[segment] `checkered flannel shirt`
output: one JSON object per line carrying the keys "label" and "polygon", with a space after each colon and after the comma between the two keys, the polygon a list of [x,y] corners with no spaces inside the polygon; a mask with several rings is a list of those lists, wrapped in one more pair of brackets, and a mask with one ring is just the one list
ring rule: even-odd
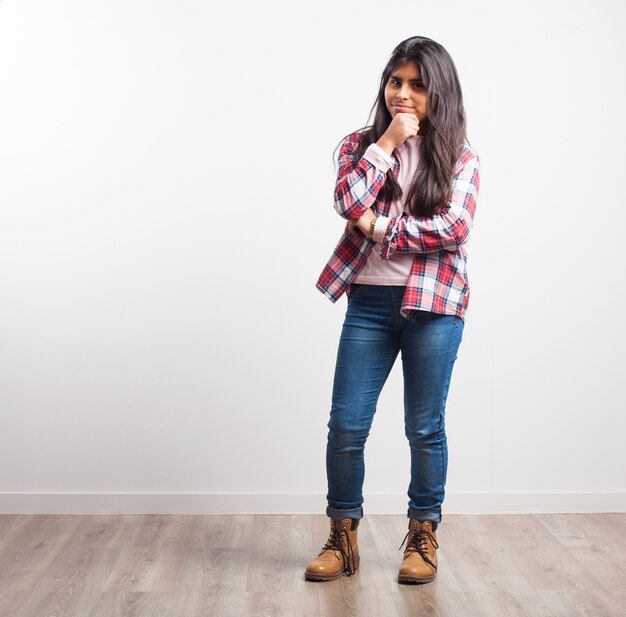
{"label": "checkered flannel shirt", "polygon": [[348,234],[343,233],[330,258],[317,280],[316,287],[334,303],[346,292],[349,298],[351,282],[364,265],[371,250],[376,246],[382,259],[388,259],[396,252],[416,253],[403,297],[400,313],[409,320],[414,320],[418,310],[457,315],[464,321],[470,295],[470,291],[466,268],[467,258],[466,244],[471,230],[476,207],[480,178],[478,154],[466,143],[456,166],[447,204],[433,217],[416,217],[404,212],[398,216],[388,218],[391,202],[376,199],[385,181],[389,167],[397,179],[400,165],[393,153],[390,158],[375,144],[370,145],[360,160],[356,161],[355,150],[363,133],[353,132],[342,141],[339,152],[337,178],[334,193],[334,208],[342,218],[357,221],[369,207],[377,216],[386,218],[387,227],[380,245],[357,229]]}

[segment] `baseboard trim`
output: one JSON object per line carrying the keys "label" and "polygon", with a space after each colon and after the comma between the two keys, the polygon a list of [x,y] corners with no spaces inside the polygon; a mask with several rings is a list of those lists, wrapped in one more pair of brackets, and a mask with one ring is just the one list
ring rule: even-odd
{"label": "baseboard trim", "polygon": [[[0,514],[27,513],[74,514],[148,514],[152,513],[175,514],[324,514],[326,506],[325,494],[295,493],[276,494],[266,493],[155,494],[127,493],[1,493],[0,498]],[[451,493],[446,495],[442,510],[443,514],[493,514],[619,512],[626,512],[626,492],[606,492],[602,493],[509,493],[503,494]],[[406,514],[408,504],[406,494],[365,494],[363,507],[366,514]]]}

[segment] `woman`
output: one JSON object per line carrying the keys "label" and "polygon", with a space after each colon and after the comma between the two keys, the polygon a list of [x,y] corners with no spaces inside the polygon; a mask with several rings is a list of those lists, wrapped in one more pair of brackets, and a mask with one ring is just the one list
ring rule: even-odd
{"label": "woman", "polygon": [[343,234],[317,282],[317,288],[334,302],[346,291],[349,300],[339,344],[335,370],[326,457],[328,486],[326,514],[330,517],[330,535],[320,554],[306,567],[305,580],[331,580],[355,573],[360,563],[357,535],[359,522],[363,515],[364,446],[369,433],[379,396],[399,352],[403,365],[405,433],[411,448],[407,543],[398,576],[398,582],[421,583],[434,580],[437,568],[437,526],[441,521],[447,469],[447,443],[445,431],[445,406],[453,367],[462,337],[469,296],[465,246],[471,230],[479,187],[479,157],[467,141],[465,112],[456,68],[446,49],[432,39],[417,36],[404,40],[394,49],[381,77],[373,124],[347,135],[340,144],[334,206],[339,215],[348,220]]}

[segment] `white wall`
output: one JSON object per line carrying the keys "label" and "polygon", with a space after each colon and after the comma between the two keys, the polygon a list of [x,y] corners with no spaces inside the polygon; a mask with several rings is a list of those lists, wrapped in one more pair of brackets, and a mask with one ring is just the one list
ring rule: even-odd
{"label": "white wall", "polygon": [[[470,141],[482,158],[481,194],[469,249],[470,306],[447,405],[449,456],[446,512],[622,510],[626,507],[624,369],[624,230],[626,222],[623,180],[626,12],[622,2],[528,2],[515,6],[498,2],[331,2],[306,6],[285,2],[212,4],[193,0],[3,1],[0,12],[0,511],[272,511],[324,513],[326,492],[325,449],[335,355],[346,304],[344,297],[334,306],[313,286],[344,225],[332,208],[333,150],[342,136],[366,123],[382,70],[395,44],[418,33],[442,42],[455,60],[464,90]],[[406,512],[410,453],[403,429],[401,366],[399,358],[380,400],[366,452],[365,512]]]}

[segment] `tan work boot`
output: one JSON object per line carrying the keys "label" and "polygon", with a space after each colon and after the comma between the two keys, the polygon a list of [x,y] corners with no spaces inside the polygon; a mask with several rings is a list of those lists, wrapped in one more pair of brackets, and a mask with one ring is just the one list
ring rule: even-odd
{"label": "tan work boot", "polygon": [[357,530],[360,519],[345,518],[339,521],[330,518],[330,535],[325,545],[317,556],[307,567],[305,573],[305,579],[315,581],[329,581],[341,577],[344,573],[348,576],[354,575],[359,566],[360,559],[357,541]]}
{"label": "tan work boot", "polygon": [[398,583],[426,583],[434,580],[437,569],[437,557],[436,550],[439,546],[436,537],[436,533],[433,529],[433,521],[421,521],[410,517],[408,532],[398,550],[400,550],[404,541],[408,539],[402,563],[399,570]]}

